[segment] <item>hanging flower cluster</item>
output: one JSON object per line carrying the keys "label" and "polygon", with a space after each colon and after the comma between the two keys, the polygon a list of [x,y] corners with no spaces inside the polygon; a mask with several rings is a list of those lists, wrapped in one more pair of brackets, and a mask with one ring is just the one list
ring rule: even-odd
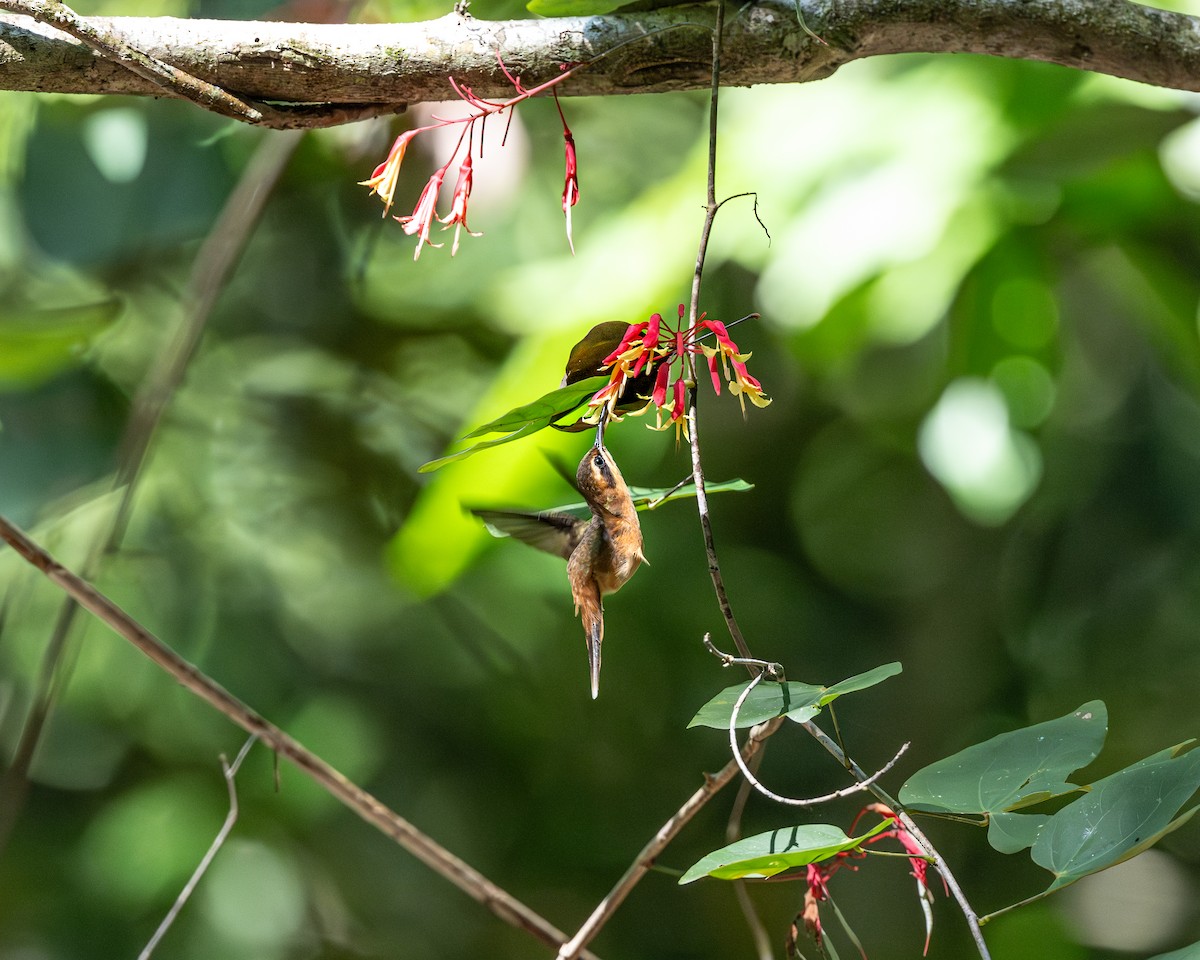
{"label": "hanging flower cluster", "polygon": [[[574,68],[566,69],[557,77],[529,90],[500,61],[500,68],[515,90],[514,96],[504,101],[484,100],[450,77],[450,83],[457,94],[472,109],[468,115],[460,118],[436,118],[436,122],[401,133],[393,143],[387,157],[361,185],[380,197],[384,204],[384,217],[390,213],[402,163],[409,145],[420,133],[461,124],[462,133],[448,161],[432,174],[410,215],[394,217],[408,234],[419,237],[413,260],[418,259],[424,246],[442,247],[429,238],[435,220],[444,228],[456,227],[451,256],[457,252],[462,230],[472,237],[481,235],[470,230],[466,218],[473,181],[472,152],[476,125],[480,125],[480,139],[484,122],[490,117],[502,115],[522,102],[549,90],[554,91],[557,106],[557,85],[570,76]],[[579,198],[576,151],[572,134],[559,104],[558,111],[562,120],[566,157],[565,183],[562,200],[568,242],[574,253],[570,210]],[[443,183],[461,153],[449,215],[442,217],[437,216],[437,204]]]}
{"label": "hanging flower cluster", "polygon": [[[689,357],[704,356],[715,392],[720,395],[722,371],[731,393],[738,397],[744,416],[746,399],[759,408],[770,403],[759,381],[749,373],[745,363],[752,354],[742,354],[721,321],[707,319],[704,313],[690,326],[685,327],[683,321],[685,309],[682,304],[678,307],[679,325],[673,329],[657,312],[646,321],[630,325],[619,344],[603,361],[600,369],[611,368],[609,383],[595,394],[589,403],[594,409],[587,421],[596,422],[605,410],[609,419],[618,420],[618,403],[627,404],[631,398],[622,398],[630,382],[653,373],[652,388],[645,405],[632,415],[639,415],[654,407],[658,421],[652,429],[663,430],[675,425],[677,438],[681,432],[687,437],[686,396],[692,364]],[[715,339],[712,346],[701,341],[711,336]]]}
{"label": "hanging flower cluster", "polygon": [[819,905],[830,900],[828,884],[833,875],[844,867],[854,871],[859,865],[849,862],[867,857],[866,848],[885,840],[893,840],[899,843],[908,857],[912,876],[916,879],[918,897],[926,924],[926,939],[923,953],[927,953],[932,929],[932,908],[933,894],[927,883],[929,862],[924,852],[895,812],[882,803],[873,803],[860,810],[851,827],[852,834],[860,819],[867,813],[874,813],[892,822],[891,826],[863,841],[862,846],[853,850],[840,852],[827,860],[806,865],[806,889],[803,910],[798,914],[789,934],[787,946],[789,956],[797,955],[796,940],[798,936],[798,922],[802,922],[806,931],[820,950],[823,934]]}

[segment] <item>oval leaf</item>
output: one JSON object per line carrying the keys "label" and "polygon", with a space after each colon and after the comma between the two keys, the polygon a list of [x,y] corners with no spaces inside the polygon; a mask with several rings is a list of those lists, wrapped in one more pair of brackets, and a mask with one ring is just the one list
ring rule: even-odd
{"label": "oval leaf", "polygon": [[480,451],[529,436],[549,426],[555,421],[577,410],[593,394],[607,382],[606,378],[594,377],[552,391],[533,401],[514,409],[465,435],[463,439],[467,440],[495,433],[504,433],[504,436],[482,441],[460,451],[427,462],[419,468],[419,472],[426,473],[470,456]]}
{"label": "oval leaf", "polygon": [[902,787],[898,798],[907,808],[928,812],[979,814],[1012,810],[1080,789],[1064,779],[1067,775],[1091,762],[1100,752],[1107,730],[1107,711],[1102,701],[1091,701],[1066,716],[994,737],[920,770]]}
{"label": "oval leaf", "polygon": [[1200,787],[1200,749],[1181,754],[1186,744],[1164,750],[1091,785],[1089,792],[1054,814],[1042,829],[1030,853],[1034,861],[1056,875],[1047,893],[1135,856],[1189,820],[1200,807],[1194,807],[1177,818],[1176,813]]}
{"label": "oval leaf", "polygon": [[748,878],[767,879],[856,848],[864,841],[891,825],[891,819],[885,819],[860,837],[850,838],[838,827],[826,824],[801,825],[779,829],[741,840],[708,854],[686,871],[679,881],[681,886],[706,876],[727,880]]}
{"label": "oval leaf", "polygon": [[[901,672],[901,664],[894,661],[827,687],[795,682],[780,683],[769,681],[760,682],[744,703],[738,715],[737,728],[747,728],[779,716],[786,716],[795,722],[802,723],[817,715],[822,707],[843,694],[865,689]],[[728,729],[735,703],[748,684],[742,683],[725,689],[707,702],[688,724],[688,728],[699,726]]]}
{"label": "oval leaf", "polygon": [[[818,701],[826,691],[824,687],[796,682],[781,683],[763,680],[747,697],[738,713],[737,728],[747,728],[782,715],[802,717],[798,722],[809,719],[819,712]],[[728,729],[734,705],[749,683],[742,683],[723,690],[704,705],[688,724],[688,728],[702,726],[720,729]]]}

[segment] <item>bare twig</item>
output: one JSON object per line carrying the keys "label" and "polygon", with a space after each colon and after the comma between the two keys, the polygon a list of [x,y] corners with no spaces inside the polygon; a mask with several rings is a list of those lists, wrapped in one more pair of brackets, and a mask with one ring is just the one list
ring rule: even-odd
{"label": "bare twig", "polygon": [[192,102],[214,113],[251,124],[283,129],[334,125],[389,113],[398,113],[406,109],[406,103],[365,105],[357,104],[273,104],[241,98],[217,85],[203,80],[184,70],[158,59],[139,49],[114,30],[103,30],[58,0],[0,0],[0,8],[29,17],[72,36],[100,55],[134,74],[159,86],[164,92]]}
{"label": "bare twig", "polygon": [[706,632],[702,641],[707,650],[720,661],[722,667],[737,665],[746,666],[754,676],[764,674],[770,679],[781,681],[785,678],[782,664],[751,657],[737,657],[726,653],[717,648],[711,639],[711,634]]}
{"label": "bare twig", "polygon": [[61,565],[10,521],[0,515],[0,538],[86,609],[128,641],[190,691],[277,752],[369,824],[373,826],[510,925],[527,932],[556,950],[564,943],[567,935],[433,840],[273,724],[262,717],[190,663],[182,658],[100,591]]}
{"label": "bare twig", "polygon": [[235,778],[244,759],[258,738],[252,734],[239,751],[231,765],[222,754],[220,759],[229,797],[229,811],[215,838],[172,906],[139,956],[138,960],[148,960],[160,941],[170,928],[236,823],[239,815]]}
{"label": "bare twig", "polygon": [[[119,548],[147,455],[156,431],[197,347],[218,296],[238,260],[278,180],[299,143],[302,133],[267,135],[256,150],[199,251],[191,269],[183,301],[184,315],[150,367],[152,374],[136,394],[121,442],[114,488],[122,489],[117,507],[106,527],[96,534],[80,570],[81,578],[92,578],[101,559]],[[78,608],[70,598],[65,596],[43,655],[33,699],[13,759],[0,781],[0,852],[4,848],[24,804],[28,786],[28,772],[47,720],[68,677],[73,627]]]}
{"label": "bare twig", "polygon": [[[695,814],[736,776],[739,766],[731,760],[718,773],[706,776],[704,783],[656,833],[644,847],[617,883],[600,903],[571,940],[563,945],[556,960],[573,960],[595,936],[645,874],[650,870],[659,855]],[[752,758],[761,748],[765,740],[777,730],[782,720],[776,719],[752,729],[746,743],[737,756],[739,762]]]}

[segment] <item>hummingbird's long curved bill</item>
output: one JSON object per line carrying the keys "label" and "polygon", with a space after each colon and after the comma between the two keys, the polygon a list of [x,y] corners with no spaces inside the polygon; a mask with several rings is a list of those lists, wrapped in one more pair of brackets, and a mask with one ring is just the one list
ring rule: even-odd
{"label": "hummingbird's long curved bill", "polygon": [[601,407],[597,423],[596,441],[595,446],[603,451],[604,448],[604,434],[607,423],[608,410],[607,407]]}
{"label": "hummingbird's long curved bill", "polygon": [[591,695],[593,700],[597,699],[600,680],[602,644],[601,639],[595,635],[596,631],[587,637]]}

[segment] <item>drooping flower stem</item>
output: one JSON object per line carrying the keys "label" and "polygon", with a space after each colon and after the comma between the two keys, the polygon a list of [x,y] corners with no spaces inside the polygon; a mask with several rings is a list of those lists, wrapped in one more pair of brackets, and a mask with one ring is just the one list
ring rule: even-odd
{"label": "drooping flower stem", "polygon": [[[752,655],[735,617],[725,587],[715,546],[708,506],[697,424],[696,362],[694,353],[689,353],[684,359],[692,385],[688,400],[689,435],[695,492],[709,572],[721,612],[740,657],[752,660]],[[705,216],[700,235],[689,308],[689,322],[694,325],[698,316],[699,297],[708,244],[716,216],[721,206],[716,199],[716,155],[718,131],[718,105],[720,74],[720,57],[725,9],[725,0],[718,0],[713,40],[712,81],[710,97],[709,132]],[[759,672],[750,667],[752,676]]]}

